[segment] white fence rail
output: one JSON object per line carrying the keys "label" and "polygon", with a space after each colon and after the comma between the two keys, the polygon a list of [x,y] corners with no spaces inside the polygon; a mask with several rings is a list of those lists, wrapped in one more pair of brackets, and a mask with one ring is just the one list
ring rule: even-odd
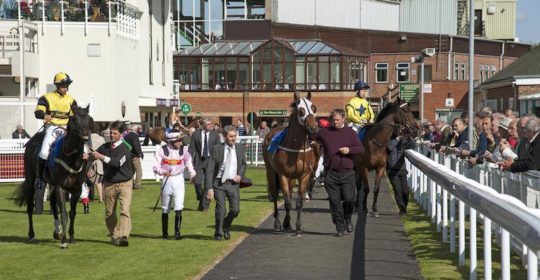
{"label": "white fence rail", "polygon": [[[509,195],[499,193],[493,189],[485,186],[476,181],[470,175],[473,171],[464,169],[457,163],[451,169],[449,157],[444,157],[445,165],[440,164],[415,151],[410,150],[405,153],[408,161],[409,179],[416,199],[420,203],[437,226],[437,231],[442,231],[443,242],[450,242],[450,252],[456,252],[456,202],[458,206],[458,243],[459,265],[465,265],[465,220],[468,215],[470,224],[469,237],[470,279],[477,279],[477,248],[476,244],[477,232],[477,216],[479,211],[484,227],[484,279],[492,279],[491,259],[491,251],[492,229],[496,228],[496,233],[500,234],[501,246],[501,279],[510,279],[510,246],[511,236],[520,241],[523,245],[522,254],[527,257],[528,279],[538,279],[538,254],[540,250],[540,210],[528,207],[521,201]],[[470,174],[461,175],[459,171]],[[466,216],[465,206],[469,208]]]}
{"label": "white fence rail", "polygon": [[[0,139],[0,182],[20,182],[24,180],[24,146],[28,139]],[[264,165],[262,154],[262,141],[256,136],[241,136],[237,141],[244,144],[246,148],[246,155],[248,164],[255,166]],[[142,150],[144,154],[143,160],[141,161],[143,173],[143,179],[160,179],[152,172],[152,167],[154,163],[154,156],[156,151],[159,146],[142,146]]]}

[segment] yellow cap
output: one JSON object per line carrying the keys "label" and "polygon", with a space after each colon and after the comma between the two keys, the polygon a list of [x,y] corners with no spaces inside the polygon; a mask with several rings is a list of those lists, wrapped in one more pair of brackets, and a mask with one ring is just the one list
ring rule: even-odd
{"label": "yellow cap", "polygon": [[54,77],[54,84],[60,85],[62,84],[66,84],[68,85],[72,83],[73,82],[70,78],[69,75],[63,72],[58,72]]}

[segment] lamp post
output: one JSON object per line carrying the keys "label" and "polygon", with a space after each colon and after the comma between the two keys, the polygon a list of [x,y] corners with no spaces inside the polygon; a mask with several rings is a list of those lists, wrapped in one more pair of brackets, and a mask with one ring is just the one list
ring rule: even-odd
{"label": "lamp post", "polygon": [[422,55],[420,55],[421,59],[421,63],[420,80],[420,108],[420,118],[421,122],[423,122],[425,113],[424,112],[424,56]]}

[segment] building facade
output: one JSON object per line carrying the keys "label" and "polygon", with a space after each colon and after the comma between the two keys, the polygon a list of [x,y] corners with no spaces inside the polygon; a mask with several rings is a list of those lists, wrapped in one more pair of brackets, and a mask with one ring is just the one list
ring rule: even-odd
{"label": "building facade", "polygon": [[34,111],[37,99],[43,94],[54,90],[53,77],[57,72],[67,72],[74,81],[70,88],[70,92],[81,106],[90,104],[90,111],[95,121],[105,123],[119,119],[149,125],[163,125],[172,108],[158,106],[178,102],[173,100],[172,53],[174,45],[171,35],[170,6],[167,1],[136,1],[25,1],[19,10],[16,3],[10,6],[5,0],[0,8],[0,24],[1,52],[0,67],[2,73],[0,80],[0,110],[3,116],[9,116],[0,125],[0,137],[7,139],[17,124],[21,124],[32,134],[43,124],[34,118]]}

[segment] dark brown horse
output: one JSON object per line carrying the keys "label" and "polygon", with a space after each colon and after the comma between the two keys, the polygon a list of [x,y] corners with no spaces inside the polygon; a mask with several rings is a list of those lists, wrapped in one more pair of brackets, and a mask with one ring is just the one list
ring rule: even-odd
{"label": "dark brown horse", "polygon": [[[149,137],[153,143],[157,143],[166,142],[165,133],[165,128],[161,127],[156,127],[149,130],[148,135]],[[189,135],[189,131],[191,127],[197,129],[202,126],[202,119],[201,117],[197,117],[186,126],[184,128],[184,126],[180,124],[180,129],[185,135]]]}
{"label": "dark brown horse", "polygon": [[379,113],[374,124],[368,126],[363,143],[365,149],[365,153],[355,157],[355,167],[357,174],[357,193],[356,208],[359,209],[362,200],[362,210],[367,212],[367,197],[370,191],[368,180],[369,171],[374,170],[376,174],[375,181],[374,196],[372,208],[372,215],[378,218],[377,201],[381,179],[385,173],[388,156],[386,148],[395,129],[399,130],[399,133],[410,137],[415,135],[421,130],[413,115],[407,103],[401,103],[399,100],[394,103],[387,104]]}
{"label": "dark brown horse", "polygon": [[283,223],[284,230],[292,230],[290,222],[290,213],[293,188],[297,179],[299,184],[296,200],[297,219],[296,224],[296,234],[301,235],[301,214],[303,206],[303,200],[310,180],[317,166],[318,152],[310,146],[309,135],[317,132],[318,126],[315,116],[316,108],[311,102],[311,93],[309,92],[305,98],[300,98],[296,92],[294,95],[294,100],[291,106],[293,109],[289,119],[289,125],[283,139],[273,154],[268,151],[272,139],[276,134],[285,128],[279,127],[272,130],[265,138],[263,144],[263,156],[265,163],[267,174],[268,187],[274,203],[274,228],[276,231],[281,230],[277,203],[280,189],[284,197],[286,214]]}

